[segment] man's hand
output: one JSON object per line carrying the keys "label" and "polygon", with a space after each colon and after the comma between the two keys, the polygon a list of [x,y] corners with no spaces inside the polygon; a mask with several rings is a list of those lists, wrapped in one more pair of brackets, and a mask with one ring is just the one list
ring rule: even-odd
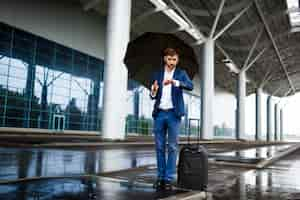
{"label": "man's hand", "polygon": [[153,97],[156,96],[159,86],[157,80],[155,80],[151,87],[151,94]]}
{"label": "man's hand", "polygon": [[167,79],[163,81],[164,86],[165,85],[172,84],[172,79]]}
{"label": "man's hand", "polygon": [[179,81],[177,80],[171,79],[167,79],[163,81],[164,86],[165,85],[172,84],[177,87],[179,86]]}

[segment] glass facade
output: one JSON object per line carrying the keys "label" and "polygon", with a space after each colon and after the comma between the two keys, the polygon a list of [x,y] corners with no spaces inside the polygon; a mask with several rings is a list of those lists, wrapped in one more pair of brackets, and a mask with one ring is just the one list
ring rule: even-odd
{"label": "glass facade", "polygon": [[[38,128],[60,131],[65,130],[101,131],[101,122],[103,98],[103,83],[104,61],[48,40],[23,31],[0,22],[0,127],[7,127]],[[152,135],[153,123],[151,115],[154,103],[149,97],[149,90],[133,80],[129,80],[126,104],[127,113],[125,134]],[[184,135],[190,133],[196,136],[199,129],[199,124],[191,124],[191,130],[188,130],[188,118],[200,119],[200,97],[184,93],[186,114],[181,123],[181,134]],[[215,136],[221,135],[215,133]]]}
{"label": "glass facade", "polygon": [[71,130],[84,130],[95,131],[100,129],[101,110],[100,99],[102,96],[104,61],[72,49],[12,27],[5,24],[0,23],[0,126],[5,127],[17,127],[32,128],[53,129],[60,130],[64,129]]}
{"label": "glass facade", "polygon": [[[126,134],[135,135],[153,135],[153,129],[152,110],[154,105],[154,101],[150,99],[150,91],[143,86],[136,84],[128,94],[127,100],[129,104],[132,104],[130,111],[128,113],[126,120]],[[200,123],[197,122],[200,121],[200,97],[198,96],[192,95],[184,92],[183,94],[185,105],[185,116],[182,118],[180,128],[180,135],[188,135],[189,133],[194,136],[198,135],[197,134],[197,130],[200,130]],[[189,126],[189,119],[194,119]]]}

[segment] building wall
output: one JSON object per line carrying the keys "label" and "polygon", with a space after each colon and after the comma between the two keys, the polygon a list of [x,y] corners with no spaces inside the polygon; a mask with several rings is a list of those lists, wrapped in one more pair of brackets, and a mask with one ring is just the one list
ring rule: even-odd
{"label": "building wall", "polygon": [[104,60],[105,46],[105,19],[101,17],[96,13],[92,12],[85,12],[82,8],[80,4],[72,1],[52,0],[28,0],[24,1],[18,0],[2,0],[0,8],[0,21],[10,25],[16,27],[58,43]]}

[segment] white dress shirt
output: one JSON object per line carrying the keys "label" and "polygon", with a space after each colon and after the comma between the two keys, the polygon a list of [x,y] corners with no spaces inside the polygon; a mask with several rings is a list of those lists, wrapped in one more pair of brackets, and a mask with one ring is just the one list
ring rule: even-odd
{"label": "white dress shirt", "polygon": [[[166,85],[162,84],[162,96],[161,96],[159,108],[162,109],[170,109],[174,108],[172,101],[171,91],[172,85],[173,84],[170,84]],[[175,68],[171,71],[164,70],[164,79],[162,80],[170,80],[172,79],[174,74]],[[178,80],[174,80],[175,82],[174,86],[177,87],[179,87],[179,83],[180,84]]]}

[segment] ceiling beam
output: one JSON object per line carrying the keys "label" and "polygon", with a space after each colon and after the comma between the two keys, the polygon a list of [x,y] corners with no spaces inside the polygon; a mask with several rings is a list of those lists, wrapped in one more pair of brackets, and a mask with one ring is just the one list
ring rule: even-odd
{"label": "ceiling beam", "polygon": [[131,26],[132,28],[143,21],[143,20],[152,15],[157,13],[162,12],[171,8],[167,6],[168,7],[161,8],[157,8],[151,9],[136,17],[131,24]]}
{"label": "ceiling beam", "polygon": [[[252,24],[247,24],[246,26],[242,27],[238,28],[240,29],[230,31],[230,35],[235,36],[240,36],[253,33],[254,32],[256,32],[256,30],[262,28],[260,27],[264,27],[264,24],[261,22],[256,22]],[[266,19],[267,22],[277,21],[281,18],[285,16],[287,16],[286,15],[285,11],[279,10],[280,11],[276,11],[267,16]]]}
{"label": "ceiling beam", "polygon": [[217,13],[212,27],[210,33],[209,38],[213,38],[213,36],[215,32],[218,22],[223,10],[224,5],[226,0],[222,0],[219,6],[219,8]]}
{"label": "ceiling beam", "polygon": [[[189,7],[182,4],[178,4],[184,11],[194,16],[201,17],[210,17],[210,13],[207,10],[198,8],[194,9],[196,8]],[[242,0],[244,1],[239,1],[238,3],[225,7],[224,8],[222,13],[225,15],[228,14],[234,13],[239,10],[244,9],[242,8],[246,7],[249,2],[249,0]],[[211,12],[213,15],[217,15],[218,11],[216,8],[215,10],[211,10]]]}
{"label": "ceiling beam", "polygon": [[[227,44],[223,42],[223,47],[227,49],[228,50],[241,52],[241,51],[245,52],[243,51],[248,51],[251,46],[252,45],[246,45],[242,46],[236,45]],[[273,36],[275,41],[276,41],[282,38],[292,34],[290,31],[285,31],[283,32],[278,34],[274,36]],[[271,46],[272,44],[272,40],[271,42],[268,38],[268,40],[261,41],[258,45],[258,48],[264,46]],[[265,27],[260,27],[263,28]]]}
{"label": "ceiling beam", "polygon": [[[280,76],[273,77],[270,81],[272,82],[279,81],[284,79],[283,75],[278,75]],[[289,72],[289,76],[293,76],[298,75],[300,74],[300,70],[294,70],[296,71]]]}
{"label": "ceiling beam", "polygon": [[263,29],[261,29],[259,33],[258,33],[252,46],[244,63],[242,67],[242,70],[248,71],[244,68],[246,68],[248,64],[250,59],[252,56],[254,51],[257,46],[259,40],[263,32]]}
{"label": "ceiling beam", "polygon": [[184,12],[178,5],[174,0],[169,0],[172,5],[177,11],[184,19],[189,24],[191,28],[201,36],[200,41],[200,42],[204,42],[204,38],[205,38],[204,34],[199,30],[199,27],[194,24]]}
{"label": "ceiling beam", "polygon": [[[238,28],[238,29],[229,31],[231,37],[232,36],[241,36],[251,34],[255,32],[259,29],[265,26],[264,25],[262,22],[254,22],[256,23],[247,24],[246,26]],[[270,15],[266,16],[266,20],[269,22],[274,22],[280,20],[280,18],[284,17],[287,15],[285,11],[279,10],[271,13]],[[210,31],[210,28],[204,25],[199,25],[199,28],[208,32]],[[226,8],[223,8],[222,15],[224,15],[224,9]],[[240,8],[239,10],[241,10]]]}
{"label": "ceiling beam", "polygon": [[252,0],[249,4],[236,15],[235,16],[230,22],[226,25],[215,35],[213,39],[216,40],[228,29],[244,14],[252,5],[252,3],[253,5]]}
{"label": "ceiling beam", "polygon": [[240,69],[238,68],[236,64],[231,58],[228,54],[221,46],[218,42],[216,42],[216,46],[219,50],[226,58],[226,60],[227,58],[229,62],[233,64],[233,68],[229,70],[234,72],[237,74],[241,73],[240,72]]}
{"label": "ceiling beam", "polygon": [[266,30],[274,48],[276,52],[276,54],[285,73],[290,86],[295,93],[295,88],[288,74],[288,72],[284,63],[275,41],[270,29],[269,26],[266,21],[263,13],[261,9],[259,4],[258,4],[257,0],[254,0],[255,4],[256,7],[259,15],[261,19],[264,24]]}
{"label": "ceiling beam", "polygon": [[243,71],[247,71],[249,68],[250,70],[250,68],[263,54],[267,48],[264,48],[264,49],[260,51],[257,55],[250,63],[251,64],[247,64],[242,70]]}
{"label": "ceiling beam", "polygon": [[280,90],[284,87],[284,85],[280,85],[276,90],[272,92],[271,96],[273,96],[277,95]]}

